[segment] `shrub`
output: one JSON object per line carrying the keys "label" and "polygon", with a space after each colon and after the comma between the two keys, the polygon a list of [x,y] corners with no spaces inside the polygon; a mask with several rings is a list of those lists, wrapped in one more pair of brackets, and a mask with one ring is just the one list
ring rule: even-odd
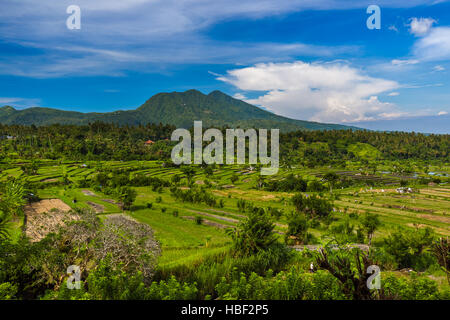
{"label": "shrub", "polygon": [[293,212],[288,215],[287,219],[288,223],[288,229],[285,235],[285,239],[286,243],[291,244],[308,244],[308,222],[305,216],[297,212]]}
{"label": "shrub", "polygon": [[198,225],[202,225],[203,221],[203,218],[200,216],[196,216],[195,219],[195,223]]}
{"label": "shrub", "polygon": [[341,299],[345,298],[340,289],[339,283],[328,273],[321,271],[314,274],[307,274],[297,268],[293,267],[288,271],[279,272],[275,277],[270,270],[265,278],[254,273],[248,274],[235,272],[229,281],[224,276],[216,288],[217,293],[220,299],[229,299],[262,300],[266,299],[273,300],[292,300]]}
{"label": "shrub", "polygon": [[387,254],[391,255],[397,263],[399,268],[405,268],[410,267],[416,270],[424,270],[432,264],[436,262],[432,255],[428,251],[432,244],[435,236],[433,230],[427,227],[428,228],[417,228],[414,233],[404,229],[398,228],[395,232],[391,233],[383,242],[383,246]]}
{"label": "shrub", "polygon": [[17,294],[17,285],[12,284],[8,282],[4,282],[6,283],[0,283],[0,300],[9,300],[14,299],[16,294]]}
{"label": "shrub", "polygon": [[250,212],[247,218],[239,223],[237,227],[232,234],[234,248],[238,255],[250,255],[268,248],[277,240],[273,231],[275,226],[270,216],[262,209],[258,210],[254,210]]}
{"label": "shrub", "polygon": [[306,196],[299,193],[292,197],[292,202],[298,212],[302,212],[306,214],[311,218],[316,217],[321,218],[325,218],[329,216],[333,208],[332,203],[315,195],[310,196]]}
{"label": "shrub", "polygon": [[410,279],[406,279],[401,277],[397,277],[391,274],[390,274],[381,281],[382,285],[382,289],[384,290],[385,294],[389,295],[397,299],[408,300],[430,300],[439,299],[440,295],[437,284],[436,282],[432,280],[425,277],[419,277],[416,273],[412,273]]}

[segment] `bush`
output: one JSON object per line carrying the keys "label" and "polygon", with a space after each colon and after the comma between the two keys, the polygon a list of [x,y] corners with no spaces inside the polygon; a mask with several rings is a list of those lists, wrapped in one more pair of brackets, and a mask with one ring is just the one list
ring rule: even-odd
{"label": "bush", "polygon": [[259,252],[257,251],[268,249],[271,245],[275,243],[276,239],[275,235],[273,231],[275,226],[269,214],[262,209],[260,209],[251,211],[247,218],[239,223],[237,227],[231,235],[232,235],[235,252],[239,255],[247,256]]}
{"label": "bush", "polygon": [[17,286],[8,282],[4,282],[6,283],[0,283],[0,300],[9,300],[14,299],[18,289],[17,290]]}
{"label": "bush", "polygon": [[325,199],[323,199],[315,195],[310,196],[306,196],[300,193],[292,197],[291,201],[295,207],[298,212],[302,212],[312,218],[316,217],[321,218],[325,218],[329,216],[333,208],[332,203]]}
{"label": "bush", "polygon": [[337,299],[344,299],[345,297],[342,293],[338,282],[328,273],[321,271],[314,274],[308,274],[297,268],[293,267],[288,271],[279,272],[275,277],[270,270],[265,277],[259,276],[255,273],[252,273],[248,276],[244,273],[235,272],[229,281],[224,276],[221,281],[215,288],[220,299],[229,299],[262,300],[266,299],[271,300],[313,300],[322,299],[326,300]]}
{"label": "bush", "polygon": [[64,300],[75,299],[106,300],[191,300],[197,298],[197,291],[196,284],[182,284],[176,280],[173,276],[167,281],[153,282],[148,286],[145,285],[144,280],[141,273],[127,273],[121,270],[121,266],[113,263],[110,258],[106,258],[100,262],[96,270],[90,273],[86,281],[87,286],[83,285],[80,290],[68,290],[65,282],[57,292],[48,294],[45,299],[60,299]]}
{"label": "bush", "polygon": [[385,278],[381,281],[384,293],[394,298],[404,300],[432,300],[439,299],[441,295],[438,289],[437,283],[434,281],[425,277],[419,277],[416,273],[412,273],[410,279],[406,279],[401,277],[397,277],[391,274],[390,274]]}
{"label": "bush", "polygon": [[414,233],[408,230],[399,228],[384,239],[383,244],[384,249],[387,254],[392,256],[399,268],[412,268],[415,270],[424,270],[434,263],[436,263],[436,260],[428,250],[432,246],[435,235],[432,229],[427,227],[428,228],[417,228]]}
{"label": "bush", "polygon": [[198,225],[202,225],[203,221],[203,218],[200,216],[196,216],[195,219],[195,223]]}
{"label": "bush", "polygon": [[291,244],[308,244],[308,222],[305,216],[297,212],[293,212],[288,215],[287,219],[288,223],[288,229],[285,235],[285,239],[286,243]]}

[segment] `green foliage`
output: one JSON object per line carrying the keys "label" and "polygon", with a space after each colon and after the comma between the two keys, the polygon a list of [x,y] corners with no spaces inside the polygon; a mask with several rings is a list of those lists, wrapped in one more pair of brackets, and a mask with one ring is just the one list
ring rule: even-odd
{"label": "green foliage", "polygon": [[194,187],[190,189],[184,191],[176,187],[171,188],[171,194],[177,199],[183,202],[198,203],[204,203],[211,207],[215,207],[218,205],[217,200],[213,195],[207,192],[204,188],[198,189]]}
{"label": "green foliage", "polygon": [[117,193],[119,201],[123,204],[123,209],[126,210],[130,210],[132,205],[135,200],[137,196],[137,192],[133,189],[129,187],[120,187],[117,189]]}
{"label": "green foliage", "polygon": [[432,245],[435,237],[433,230],[430,228],[417,228],[414,232],[404,229],[398,228],[395,232],[391,233],[383,242],[383,247],[386,253],[392,257],[398,265],[399,268],[413,268],[416,270],[423,270],[425,269],[435,262],[431,254],[428,250]]}
{"label": "green foliage", "polygon": [[293,174],[289,174],[285,179],[281,180],[273,180],[268,182],[266,188],[266,190],[271,191],[294,192],[302,192],[306,191],[307,187],[307,182],[304,180],[300,178],[295,177]]}
{"label": "green foliage", "polygon": [[433,249],[433,253],[442,269],[446,274],[449,285],[450,285],[450,240],[447,236],[447,239],[441,238],[433,244],[432,249]]}
{"label": "green foliage", "polygon": [[448,299],[449,295],[443,291],[439,291],[438,287],[436,282],[426,277],[419,277],[416,273],[412,273],[409,279],[401,277],[397,277],[391,274],[381,280],[382,289],[386,295],[388,295],[396,299],[407,300],[425,300]]}
{"label": "green foliage", "polygon": [[364,230],[366,233],[369,241],[369,245],[371,245],[372,238],[374,233],[378,229],[381,224],[381,222],[378,216],[378,215],[366,212],[363,216],[360,221]]}
{"label": "green foliage", "polygon": [[[136,222],[121,216],[117,217],[113,216],[109,217],[101,224],[97,217],[92,213],[87,213],[78,221],[72,222],[58,232],[49,234],[41,241],[32,243],[27,238],[21,238],[17,243],[5,242],[0,246],[0,283],[9,282],[14,288],[16,297],[20,299],[35,299],[43,296],[45,292],[63,286],[62,275],[67,274],[67,267],[74,264],[80,266],[84,276],[94,269],[99,261],[105,262],[98,269],[101,275],[89,284],[89,291],[98,288],[104,298],[118,298],[122,293],[127,297],[131,297],[133,293],[126,292],[125,287],[129,286],[132,291],[138,290],[138,281],[147,281],[151,278],[159,251],[158,243],[153,240],[151,230],[148,226],[141,225]],[[110,271],[113,276],[110,290],[104,275]],[[125,272],[135,275],[135,279],[123,274]],[[100,296],[100,292],[94,296]]]}
{"label": "green foliage", "polygon": [[262,209],[251,212],[245,220],[240,222],[232,235],[235,249],[238,254],[246,256],[256,253],[261,250],[268,249],[277,240],[273,231],[275,226],[269,214]]}
{"label": "green foliage", "polygon": [[350,219],[344,219],[337,222],[330,224],[328,229],[327,236],[334,240],[337,244],[342,245],[350,243],[354,243],[358,242],[359,238],[358,230],[355,229],[355,225],[352,223]]}
{"label": "green foliage", "polygon": [[336,182],[339,178],[339,177],[336,173],[332,172],[328,172],[323,176],[323,180],[327,182],[329,184],[330,192],[331,192]]}
{"label": "green foliage", "polygon": [[26,203],[25,197],[26,193],[25,185],[23,181],[15,179],[8,179],[2,187],[1,193],[0,210],[0,217],[3,217],[2,220],[6,220],[14,216],[21,216],[23,213],[22,208]]}
{"label": "green foliage", "polygon": [[308,240],[310,239],[310,235],[308,233],[308,221],[304,215],[297,212],[291,212],[287,217],[288,225],[288,229],[285,235],[285,239],[286,243],[291,244],[308,244]]}
{"label": "green foliage", "polygon": [[203,221],[203,218],[200,216],[195,216],[195,223],[198,225],[202,225]]}
{"label": "green foliage", "polygon": [[167,281],[153,282],[149,285],[145,284],[144,279],[141,273],[132,274],[124,272],[119,265],[114,265],[109,256],[101,261],[96,269],[90,273],[83,288],[79,290],[68,290],[65,282],[58,292],[48,295],[46,299],[61,299],[65,300],[70,299],[109,300],[191,300],[196,298],[197,292],[196,284],[179,283],[173,276]]}
{"label": "green foliage", "polygon": [[0,283],[0,300],[10,300],[14,299],[17,292],[17,286],[12,284],[8,282],[4,282],[6,283]]}
{"label": "green foliage", "polygon": [[294,300],[345,299],[338,282],[328,273],[320,271],[314,274],[307,274],[293,266],[289,271],[285,271],[278,273],[275,277],[270,270],[265,277],[259,276],[255,273],[251,273],[248,277],[243,273],[234,273],[229,281],[224,276],[221,281],[216,287],[217,292],[220,299],[233,300],[237,299],[254,300]]}
{"label": "green foliage", "polygon": [[305,214],[311,218],[325,218],[329,216],[333,208],[333,206],[331,202],[325,199],[319,197],[315,195],[306,196],[300,193],[293,196],[291,200],[297,212],[301,212]]}

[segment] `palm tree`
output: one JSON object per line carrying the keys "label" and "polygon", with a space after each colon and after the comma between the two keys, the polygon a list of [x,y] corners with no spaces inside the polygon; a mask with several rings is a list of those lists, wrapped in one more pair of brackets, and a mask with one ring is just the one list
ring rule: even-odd
{"label": "palm tree", "polygon": [[0,240],[3,240],[8,238],[9,236],[9,220],[5,218],[1,217],[0,218]]}
{"label": "palm tree", "polygon": [[335,183],[339,178],[337,174],[333,172],[328,172],[330,173],[325,174],[323,178],[323,180],[328,182],[330,189],[330,193],[332,193],[332,189]]}
{"label": "palm tree", "polygon": [[12,216],[20,216],[23,214],[22,207],[26,204],[26,200],[24,199],[25,193],[25,187],[23,182],[18,180],[13,179],[7,181],[5,188],[4,193],[1,198],[0,205],[0,209],[3,213],[4,220],[9,218]]}

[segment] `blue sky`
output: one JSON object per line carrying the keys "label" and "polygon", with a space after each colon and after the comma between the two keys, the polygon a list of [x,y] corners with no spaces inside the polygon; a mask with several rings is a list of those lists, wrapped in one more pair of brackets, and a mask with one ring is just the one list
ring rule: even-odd
{"label": "blue sky", "polygon": [[[299,119],[356,125],[373,129],[450,133],[450,1],[411,1],[294,0],[75,0],[63,1],[2,0],[0,6],[0,105],[11,105],[17,108],[38,106],[86,112],[103,112],[121,109],[135,109],[154,94],[161,92],[182,91],[194,88],[206,93],[217,89],[281,115]],[[66,8],[73,3],[81,7],[81,30],[69,30],[66,26]],[[366,26],[367,8],[371,3],[381,7],[381,30],[369,30]]]}

